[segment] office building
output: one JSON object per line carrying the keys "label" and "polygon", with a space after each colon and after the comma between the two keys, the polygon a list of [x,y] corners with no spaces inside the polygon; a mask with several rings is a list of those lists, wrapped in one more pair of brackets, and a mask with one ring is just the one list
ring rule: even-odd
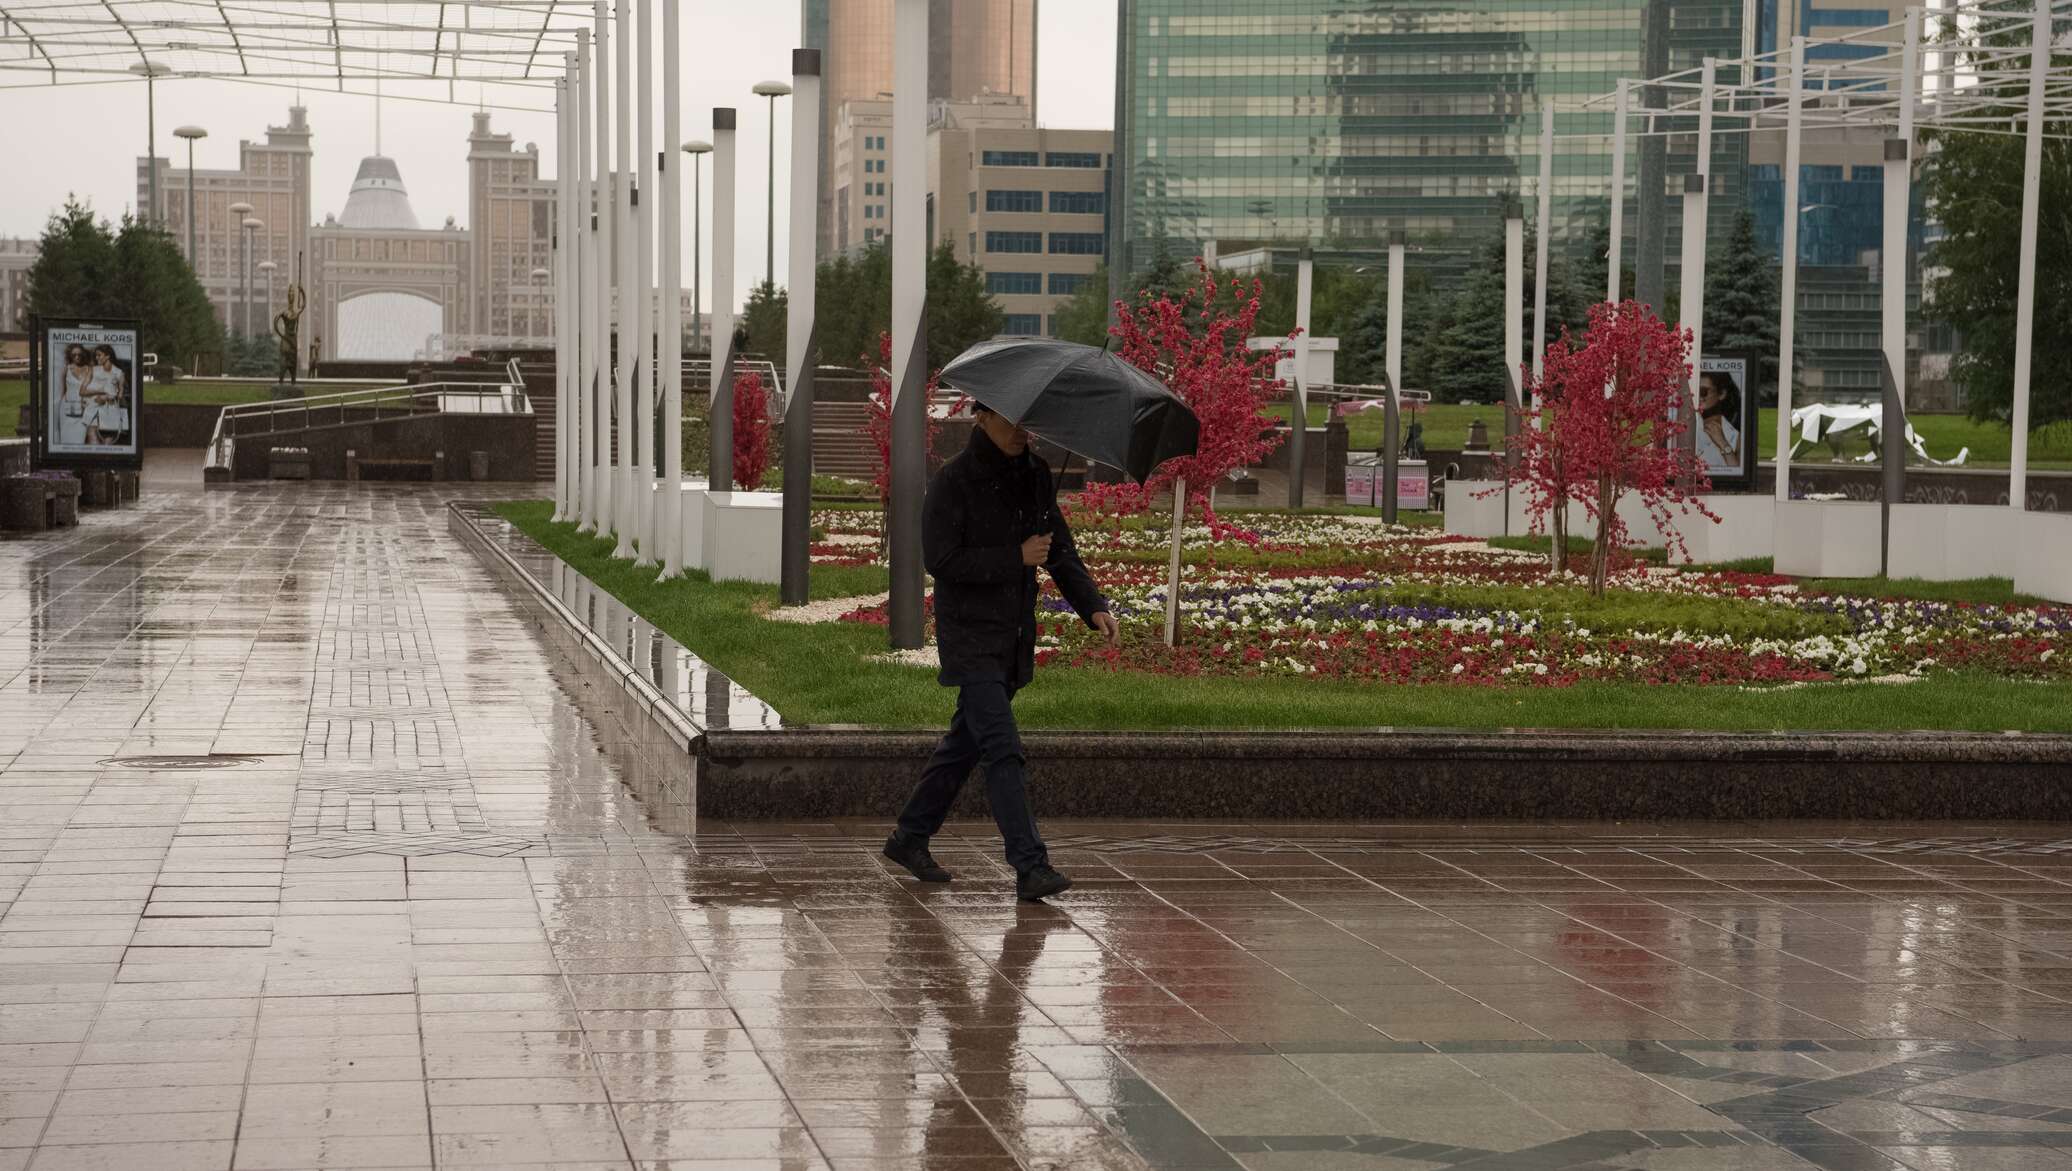
{"label": "office building", "polygon": [[[193,172],[195,255],[188,257],[221,322],[233,330],[242,328],[244,257],[239,215],[228,210],[233,204],[247,203],[264,227],[251,234],[254,299],[250,312],[254,332],[263,332],[277,308],[263,304],[265,282],[256,266],[270,259],[276,266],[275,295],[283,298],[301,257],[307,265],[311,208],[312,133],[304,106],[290,106],[286,125],[267,127],[264,142],[239,141],[239,164],[234,170],[198,168]],[[150,167],[157,166],[163,226],[184,252],[188,239],[188,170],[165,159],[138,160],[138,207],[149,206]]]}
{"label": "office building", "polygon": [[[930,248],[949,242],[959,259],[985,269],[987,288],[1005,314],[1004,334],[1051,335],[1056,307],[1090,280],[1106,256],[1113,134],[1109,131],[1037,128],[1023,100],[990,95],[970,102],[933,103],[925,172],[929,176],[927,230]],[[885,173],[890,119],[889,102],[852,102],[839,111],[834,149],[835,251],[851,253],[883,240],[889,233],[889,189]]]}
{"label": "office building", "polygon": [[[1032,112],[1036,109],[1036,36],[1037,0],[931,0],[928,96],[933,100],[963,101],[987,94],[1021,98]],[[893,0],[801,0],[804,46],[822,51],[822,93],[818,236],[821,253],[836,249],[836,210],[833,179],[836,127],[843,106],[888,98],[893,88],[892,66]]]}
{"label": "office building", "polygon": [[40,241],[20,238],[0,239],[0,334],[27,329],[26,310],[26,289],[28,273],[40,255]]}
{"label": "office building", "polygon": [[[1337,0],[1121,0],[1118,48],[1115,251],[1121,272],[1143,268],[1165,236],[1176,251],[1271,242],[1355,249],[1382,246],[1394,230],[1405,230],[1434,246],[1471,250],[1496,233],[1506,197],[1536,198],[1541,102],[1549,98],[1567,107],[1613,89],[1618,78],[1645,75],[1644,23],[1651,9],[1664,31],[1667,69],[1695,68],[1705,56],[1733,58],[1744,51],[1743,0],[1567,0],[1559,5],[1513,0],[1384,3]],[[1553,169],[1553,213],[1557,242],[1580,253],[1609,214],[1610,138],[1563,138]],[[1723,134],[1714,141],[1712,223],[1723,228],[1741,204],[1743,142]],[[1695,135],[1671,138],[1663,206],[1670,211],[1668,256],[1675,257],[1681,175],[1695,169]],[[1609,114],[1565,112],[1557,120],[1558,134],[1609,134]]]}

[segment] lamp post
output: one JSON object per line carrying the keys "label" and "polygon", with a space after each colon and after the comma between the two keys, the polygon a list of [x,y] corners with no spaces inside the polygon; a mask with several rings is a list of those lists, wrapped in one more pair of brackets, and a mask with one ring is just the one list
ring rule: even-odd
{"label": "lamp post", "polygon": [[251,317],[252,251],[252,234],[264,228],[264,221],[247,216],[241,223],[243,234],[243,327],[247,341],[253,337]]}
{"label": "lamp post", "polygon": [[752,92],[768,99],[767,105],[769,129],[766,189],[766,281],[774,292],[774,186],[775,152],[774,144],[775,124],[774,106],[776,99],[793,94],[793,86],[780,81],[764,81],[752,86]]}
{"label": "lamp post", "polygon": [[270,324],[271,305],[274,293],[273,282],[273,275],[278,265],[270,259],[262,261],[256,265],[257,270],[265,274],[266,288],[266,296],[260,316],[262,325]]}
{"label": "lamp post", "polygon": [[207,130],[191,124],[175,128],[174,135],[187,141],[189,148],[189,164],[187,178],[186,220],[187,224],[187,256],[191,268],[199,269],[196,247],[195,208],[195,173],[194,145],[197,140],[207,137]]}
{"label": "lamp post", "polygon": [[693,309],[691,325],[695,340],[702,335],[702,276],[701,271],[702,223],[702,157],[714,150],[712,143],[702,140],[692,140],[682,144],[681,151],[692,156],[693,170],[693,212],[692,216],[693,272]]}
{"label": "lamp post", "polygon": [[172,72],[147,58],[130,66],[129,71],[145,78],[147,86],[147,148],[146,157],[149,170],[149,206],[143,218],[147,224],[156,224],[159,218],[158,175],[155,153],[155,78]]}
{"label": "lamp post", "polygon": [[[237,336],[243,337],[245,311],[245,295],[240,291],[237,312],[235,316],[226,308],[226,323]],[[239,201],[228,206],[228,210],[232,217],[233,227],[242,231],[243,223],[255,209],[251,203]],[[233,288],[245,288],[236,284],[236,273],[233,273]],[[236,271],[243,272],[242,266]],[[237,265],[243,263],[233,260]]]}
{"label": "lamp post", "polygon": [[532,312],[528,314],[528,334],[533,337],[539,336],[535,331],[541,328],[540,303],[541,291],[552,275],[549,269],[542,267],[537,267],[531,270],[531,278],[534,283],[534,300]]}

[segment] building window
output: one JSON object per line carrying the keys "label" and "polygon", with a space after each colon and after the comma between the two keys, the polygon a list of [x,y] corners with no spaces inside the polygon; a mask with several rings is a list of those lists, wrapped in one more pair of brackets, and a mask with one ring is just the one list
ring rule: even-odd
{"label": "building window", "polygon": [[1076,295],[1091,279],[1091,274],[1053,272],[1048,275],[1049,294],[1067,296]]}
{"label": "building window", "polygon": [[988,231],[986,235],[986,251],[993,253],[1020,253],[1033,254],[1043,252],[1043,233],[1034,231]]}
{"label": "building window", "polygon": [[1052,232],[1049,238],[1049,252],[1053,254],[1076,255],[1103,255],[1105,244],[1105,235],[1101,233],[1084,233]]}
{"label": "building window", "polygon": [[976,213],[977,207],[977,194],[974,190],[973,192],[968,193],[968,213]]}
{"label": "building window", "polygon": [[988,271],[987,276],[987,292],[993,294],[1027,295],[1042,293],[1043,274],[1034,272],[1016,272]]}
{"label": "building window", "polygon": [[1008,336],[1040,336],[1043,329],[1043,318],[1041,314],[1005,314],[1001,333]]}
{"label": "building window", "polygon": [[1038,165],[1038,153],[1034,151],[1004,151],[988,150],[981,153],[981,161],[983,166],[1006,166],[1033,167]]}
{"label": "building window", "polygon": [[1048,152],[1045,157],[1045,165],[1051,167],[1099,169],[1102,165],[1102,155],[1097,152]]}
{"label": "building window", "polygon": [[973,232],[968,235],[968,258],[975,261],[978,253],[976,232]]}
{"label": "building window", "polygon": [[1065,214],[1100,214],[1105,212],[1105,192],[1052,191],[1050,195],[1050,212]]}
{"label": "building window", "polygon": [[1031,190],[995,190],[986,191],[986,210],[990,212],[1012,212],[1041,213],[1043,204],[1043,192]]}

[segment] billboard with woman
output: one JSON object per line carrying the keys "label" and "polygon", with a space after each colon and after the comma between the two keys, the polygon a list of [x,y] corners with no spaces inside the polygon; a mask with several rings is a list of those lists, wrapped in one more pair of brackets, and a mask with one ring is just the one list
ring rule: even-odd
{"label": "billboard with woman", "polygon": [[1754,481],[1756,401],[1750,374],[1753,364],[1746,358],[1704,357],[1700,364],[1698,395],[1698,426],[1695,437],[1696,453],[1710,480],[1718,487],[1750,486]]}
{"label": "billboard with woman", "polygon": [[139,408],[141,401],[138,330],[132,322],[35,322],[32,327],[32,347],[36,458],[39,466],[134,466],[140,461]]}

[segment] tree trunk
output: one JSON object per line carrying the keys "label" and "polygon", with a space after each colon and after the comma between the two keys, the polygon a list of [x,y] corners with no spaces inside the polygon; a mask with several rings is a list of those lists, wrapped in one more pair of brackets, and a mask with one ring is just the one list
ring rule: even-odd
{"label": "tree trunk", "polygon": [[1613,517],[1617,499],[1612,478],[1606,475],[1600,477],[1598,526],[1594,542],[1590,586],[1590,592],[1593,597],[1603,597],[1612,550],[1610,544]]}
{"label": "tree trunk", "polygon": [[1567,530],[1567,508],[1568,500],[1563,462],[1557,454],[1553,462],[1554,484],[1562,486],[1553,501],[1550,531],[1550,574],[1558,578],[1565,574]]}

